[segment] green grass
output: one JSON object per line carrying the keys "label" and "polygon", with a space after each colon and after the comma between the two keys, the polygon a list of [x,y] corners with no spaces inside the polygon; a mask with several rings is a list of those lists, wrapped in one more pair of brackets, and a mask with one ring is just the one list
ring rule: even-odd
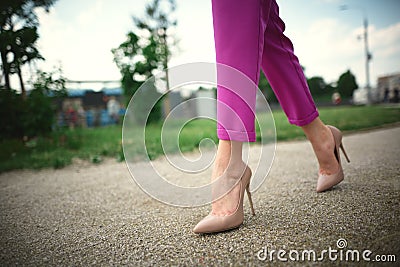
{"label": "green grass", "polygon": [[[112,157],[120,161],[124,160],[121,143],[121,126],[109,126],[109,127],[68,130],[52,133],[46,137],[42,137],[26,142],[18,140],[7,140],[0,143],[0,172],[16,169],[38,169],[47,167],[60,168],[71,164],[73,158],[80,158],[95,163],[101,162],[104,157]],[[351,131],[371,128],[400,121],[400,108],[392,106],[354,106],[350,107],[335,107],[319,109],[321,119],[327,124],[332,124],[344,131]],[[209,138],[216,142],[218,141],[215,130],[215,122],[203,119],[187,122],[180,133],[178,141],[181,152],[191,151],[199,145],[201,140]],[[298,139],[305,138],[301,128],[289,124],[285,115],[282,111],[273,111],[278,141]],[[146,147],[150,158],[154,159],[163,153],[160,136],[162,123],[150,125],[146,128]],[[164,130],[168,140],[172,140],[176,137],[175,124],[168,129]],[[142,134],[139,128],[131,137],[133,146],[136,146],[137,134]],[[164,148],[169,152],[178,152],[178,146],[169,146],[171,142]],[[141,148],[133,147],[133,155]],[[182,121],[175,121],[176,125],[182,125]]]}
{"label": "green grass", "polygon": [[121,135],[121,128],[116,125],[111,127],[95,128],[68,130],[53,133],[49,136],[36,138],[27,142],[23,142],[18,140],[6,140],[0,144],[1,149],[0,154],[0,172],[16,169],[38,169],[46,167],[61,168],[70,164],[73,157],[84,159],[95,163],[99,163],[102,157],[114,157],[121,160],[122,151],[120,143]]}
{"label": "green grass", "polygon": [[[343,131],[352,131],[371,128],[397,122],[400,122],[400,108],[398,107],[384,106],[380,105],[378,106],[357,106],[335,107],[327,107],[319,109],[320,117],[323,120],[325,124],[333,125]],[[277,133],[277,140],[281,141],[286,140],[305,138],[301,128],[289,124],[285,115],[282,111],[273,111]]]}

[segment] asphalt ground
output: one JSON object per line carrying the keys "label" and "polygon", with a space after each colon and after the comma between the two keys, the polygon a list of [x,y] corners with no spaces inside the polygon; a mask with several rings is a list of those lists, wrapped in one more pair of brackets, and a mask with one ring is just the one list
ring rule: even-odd
{"label": "asphalt ground", "polygon": [[[166,205],[149,197],[133,181],[125,164],[110,160],[99,165],[78,162],[61,170],[46,169],[38,171],[26,170],[0,174],[0,265],[5,266],[85,266],[92,265],[105,266],[114,265],[151,266],[265,266],[272,263],[283,266],[292,265],[383,265],[399,266],[400,258],[400,127],[346,134],[343,141],[352,162],[348,164],[344,161],[345,180],[333,189],[323,193],[316,193],[317,163],[309,143],[305,141],[284,142],[278,143],[274,161],[270,172],[264,183],[253,195],[256,212],[256,216],[251,216],[247,200],[245,202],[245,223],[238,229],[213,235],[196,235],[191,230],[199,220],[209,212],[209,206],[194,208],[180,208]],[[396,256],[396,262],[378,263],[377,259],[393,260],[390,255]],[[357,249],[360,261],[352,261],[351,255]],[[316,253],[316,259],[306,257],[311,250]],[[154,163],[162,167],[166,162],[161,160]],[[362,253],[366,253],[369,262],[362,257]],[[202,175],[207,180],[209,171]]]}

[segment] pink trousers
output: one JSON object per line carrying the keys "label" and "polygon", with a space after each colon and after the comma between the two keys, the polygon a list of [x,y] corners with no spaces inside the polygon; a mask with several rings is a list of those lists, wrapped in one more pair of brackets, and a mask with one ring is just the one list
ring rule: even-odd
{"label": "pink trousers", "polygon": [[[300,126],[310,123],[319,115],[311,95],[302,69],[297,58],[294,53],[291,41],[284,35],[285,25],[279,16],[279,8],[275,0],[252,0],[248,1],[230,0],[212,0],[214,34],[217,63],[227,65],[245,74],[256,85],[259,80],[260,66],[264,72],[276,96],[290,123]],[[217,132],[219,139],[254,142],[256,138],[255,127],[255,117],[256,87],[242,88],[228,88],[218,84],[217,95],[217,119],[218,123]],[[225,73],[217,69],[217,81],[226,80],[233,77],[223,77]]]}

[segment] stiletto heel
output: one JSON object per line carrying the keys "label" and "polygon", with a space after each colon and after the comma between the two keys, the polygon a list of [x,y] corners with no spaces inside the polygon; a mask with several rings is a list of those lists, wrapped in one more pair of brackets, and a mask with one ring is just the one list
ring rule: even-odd
{"label": "stiletto heel", "polygon": [[344,148],[343,143],[341,143],[340,146],[340,148],[345,156],[346,159],[349,164],[350,162],[350,160]]}
{"label": "stiletto heel", "polygon": [[246,191],[248,198],[251,210],[253,216],[255,216],[255,210],[254,210],[252,198],[251,193],[249,187],[250,184],[248,184],[246,188]]}
{"label": "stiletto heel", "polygon": [[248,196],[252,214],[254,215],[255,213],[252,200],[251,195],[249,188],[250,181],[252,174],[250,168],[246,166],[246,168],[242,176],[235,186],[239,186],[240,190],[239,201],[236,208],[234,212],[228,215],[215,215],[211,213],[200,221],[193,229],[194,233],[213,233],[220,232],[236,228],[242,224],[244,220],[243,201],[244,195],[244,191],[246,191]]}
{"label": "stiletto heel", "polygon": [[329,128],[333,136],[335,148],[334,149],[334,153],[339,165],[339,170],[337,173],[329,175],[320,174],[318,178],[316,191],[318,192],[322,192],[327,190],[338,184],[342,181],[344,180],[344,175],[341,163],[340,153],[339,148],[343,151],[343,153],[345,156],[347,161],[350,162],[350,161],[344,149],[342,142],[342,133],[335,127],[328,125],[327,127]]}

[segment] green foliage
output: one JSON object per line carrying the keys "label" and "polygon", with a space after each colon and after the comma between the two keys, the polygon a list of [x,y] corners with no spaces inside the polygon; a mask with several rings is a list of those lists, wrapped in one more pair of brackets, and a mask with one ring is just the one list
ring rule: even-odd
{"label": "green foliage", "polygon": [[41,135],[49,133],[54,122],[54,114],[55,110],[52,104],[51,98],[46,95],[44,90],[38,88],[33,90],[32,90],[29,96],[26,101],[27,109],[28,112],[25,117],[19,118],[25,125],[25,131],[24,135],[30,137]]}
{"label": "green foliage", "polygon": [[37,27],[25,27],[16,31],[15,34],[11,49],[14,55],[14,59],[11,63],[11,73],[18,73],[18,68],[27,63],[35,59],[43,59],[35,45],[39,37],[37,30]]}
{"label": "green foliage", "polygon": [[73,150],[79,150],[82,146],[83,142],[83,138],[81,132],[79,131],[66,131],[66,132],[61,134],[60,139],[63,142],[59,145],[63,146],[68,149]]}
{"label": "green foliage", "polygon": [[[333,87],[329,85],[327,85],[322,77],[311,77],[310,79],[306,79],[311,93],[313,97],[317,97],[330,94],[329,95],[329,99],[331,97],[330,96],[333,92]],[[278,103],[278,100],[272,88],[267,79],[262,71],[260,72],[259,87],[261,91],[265,96],[269,103]]]}
{"label": "green foliage", "polygon": [[[154,79],[149,79],[143,87],[141,91],[140,91],[135,95],[136,99],[140,99],[140,101],[136,101],[134,106],[132,104],[132,113],[137,123],[144,125],[150,123],[159,121],[161,119],[162,103],[162,98],[155,103],[155,106],[153,100],[161,98],[161,93],[158,92],[154,83]],[[154,105],[154,106],[149,113],[149,109]]]}
{"label": "green foliage", "polygon": [[[332,94],[337,91],[345,98],[352,97],[353,91],[358,88],[354,75],[348,70],[340,76],[337,83],[337,87],[332,86],[331,84],[327,84],[323,78],[324,77],[316,76],[307,79],[308,86],[313,97],[316,102],[320,101],[325,102],[330,102]],[[260,72],[259,87],[270,103],[279,103],[267,79],[262,71]]]}
{"label": "green foliage", "polygon": [[327,86],[323,78],[318,76],[316,77],[312,77],[308,79],[307,80],[308,85],[312,96],[318,96],[323,95],[328,93],[331,94],[333,93],[326,90]]}
{"label": "green foliage", "polygon": [[351,72],[352,71],[348,70],[340,76],[338,81],[337,84],[337,89],[339,93],[343,96],[347,97],[351,97],[353,95],[353,91],[358,88],[358,86],[355,77]]}
{"label": "green foliage", "polygon": [[[125,97],[129,101],[133,95],[143,83],[153,75],[155,71],[167,68],[168,60],[171,54],[170,47],[174,44],[173,37],[167,33],[170,28],[176,26],[176,20],[174,20],[172,15],[175,10],[175,0],[169,0],[161,1],[159,0],[154,0],[146,6],[145,15],[143,18],[133,17],[136,29],[127,34],[125,42],[121,43],[117,48],[112,49],[114,60],[122,75],[121,82]],[[158,121],[161,117],[161,103],[157,103],[150,113],[148,122]],[[158,93],[156,89],[152,90],[146,90],[146,93],[152,95]],[[140,123],[143,123],[143,118],[139,118]]]}
{"label": "green foliage", "polygon": [[[389,108],[385,106],[376,105],[378,106],[353,106],[329,107],[319,108],[320,117],[326,124],[333,125],[344,131],[351,131],[376,127],[383,126],[386,124],[396,123],[400,122],[400,108],[398,107]],[[277,140],[280,141],[298,139],[304,139],[305,136],[301,128],[291,124],[289,124],[286,116],[282,110],[274,110],[273,113],[277,134]],[[268,117],[260,115],[260,122]],[[257,128],[257,137],[260,137],[259,130]]]}
{"label": "green foliage", "polygon": [[39,71],[37,72],[36,79],[33,84],[34,89],[38,89],[41,90],[47,94],[49,94],[56,97],[65,97],[67,96],[67,92],[65,88],[65,84],[66,80],[62,73],[61,67],[51,72],[47,72]]}
{"label": "green foliage", "polygon": [[[114,125],[108,127],[67,130],[53,132],[47,137],[39,137],[28,142],[14,139],[0,140],[0,172],[15,169],[27,168],[31,169],[47,167],[60,168],[71,163],[73,158],[80,158],[92,162],[99,162],[103,157],[113,157],[120,161],[124,160],[121,143],[121,127]],[[385,106],[359,106],[351,107],[319,108],[320,116],[326,123],[334,125],[344,131],[364,129],[392,123],[399,122],[400,114],[400,108],[396,107],[389,108]],[[215,129],[216,123],[210,120],[197,119],[186,124],[179,135],[179,146],[182,151],[190,151],[197,148],[201,140],[206,137],[218,142]],[[300,127],[289,124],[283,111],[275,110],[273,114],[276,125],[277,135],[277,140],[305,139],[305,136]],[[157,123],[146,126],[146,145],[149,156],[153,160],[164,153],[160,137],[162,123]],[[260,122],[268,117],[260,115]],[[166,149],[170,152],[177,152],[179,151]],[[79,142],[77,146],[70,143]],[[258,128],[256,135],[260,136]],[[176,123],[181,126],[181,121]],[[138,134],[142,133],[139,129]]]}
{"label": "green foliage", "polygon": [[61,156],[57,156],[52,160],[53,166],[51,166],[55,169],[60,169],[70,164],[71,164],[71,159],[66,158]]}
{"label": "green foliage", "polygon": [[97,155],[93,155],[90,159],[92,163],[93,163],[97,164],[102,162],[102,160],[101,156]]}
{"label": "green foliage", "polygon": [[80,158],[92,162],[100,163],[103,157],[114,157],[119,161],[123,160],[123,156],[121,144],[121,126],[114,125],[109,127],[78,129],[71,130],[67,129],[60,129],[53,131],[45,136],[40,136],[26,140],[11,138],[0,140],[0,173],[8,170],[25,168],[30,169],[35,169],[47,167],[57,168],[61,168],[72,163],[72,158]]}
{"label": "green foliage", "polygon": [[260,71],[260,75],[259,84],[258,86],[261,91],[264,95],[270,104],[271,103],[278,103],[276,96],[273,91],[272,88],[267,79],[262,71]]}
{"label": "green foliage", "polygon": [[0,126],[0,139],[11,138],[34,137],[40,135],[46,135],[51,131],[54,123],[56,107],[55,105],[62,97],[66,96],[66,91],[64,86],[65,82],[60,70],[50,73],[42,72],[38,72],[37,79],[34,84],[34,88],[26,99],[20,94],[13,90],[8,90],[4,88],[0,88],[0,115],[3,119],[3,123]]}
{"label": "green foliage", "polygon": [[38,71],[36,80],[34,83],[34,88],[30,93],[26,101],[28,112],[27,116],[22,118],[22,120],[26,128],[25,135],[29,137],[48,134],[51,130],[54,123],[56,111],[56,102],[67,95],[65,87],[65,80],[62,76],[61,70],[60,69],[51,73]]}
{"label": "green foliage", "polygon": [[24,135],[25,130],[25,126],[22,122],[27,115],[28,111],[27,107],[24,103],[22,96],[13,90],[7,90],[4,88],[0,88],[0,116],[2,121],[0,124],[0,141],[6,138],[21,137]]}
{"label": "green foliage", "polygon": [[39,37],[37,30],[38,24],[37,16],[35,12],[38,7],[44,8],[47,12],[49,10],[50,6],[54,4],[55,0],[4,0],[0,2],[0,52],[2,63],[2,68],[6,89],[11,89],[10,84],[10,74],[17,74],[20,81],[21,89],[24,95],[25,89],[21,71],[21,67],[25,64],[37,59],[43,59],[36,47],[36,44]]}

